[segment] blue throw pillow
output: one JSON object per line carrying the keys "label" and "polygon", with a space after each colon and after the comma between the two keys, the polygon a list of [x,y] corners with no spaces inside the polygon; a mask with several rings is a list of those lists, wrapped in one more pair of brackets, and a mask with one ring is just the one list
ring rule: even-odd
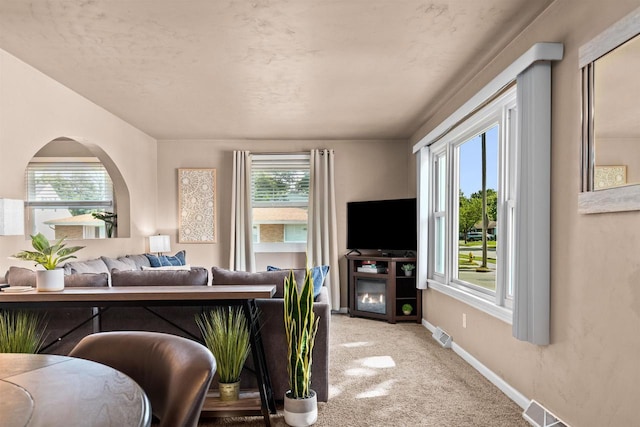
{"label": "blue throw pillow", "polygon": [[[314,298],[320,294],[324,281],[328,273],[330,267],[327,264],[322,266],[312,267],[311,272],[313,282],[314,290]],[[272,266],[267,266],[267,271],[275,271],[284,270],[280,268]]]}
{"label": "blue throw pillow", "polygon": [[186,265],[186,252],[183,250],[178,252],[173,256],[146,254],[144,255],[149,259],[150,267],[175,266]]}

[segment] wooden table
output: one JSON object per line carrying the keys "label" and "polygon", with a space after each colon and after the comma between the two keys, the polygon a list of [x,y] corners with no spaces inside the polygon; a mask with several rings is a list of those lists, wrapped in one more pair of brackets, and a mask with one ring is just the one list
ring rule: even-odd
{"label": "wooden table", "polygon": [[149,402],[145,393],[131,378],[112,368],[92,361],[63,356],[38,354],[19,354],[1,353],[0,358],[0,425],[5,427],[26,426],[151,426],[151,411]]}
{"label": "wooden table", "polygon": [[[263,415],[266,426],[270,425],[269,415],[277,412],[260,333],[259,316],[258,309],[255,303],[255,298],[271,298],[275,293],[276,285],[215,285],[213,286],[143,286],[91,288],[68,288],[55,292],[39,292],[35,290],[21,293],[12,293],[0,292],[0,308],[23,308],[78,307],[175,306],[241,305],[249,322],[251,347],[259,389],[260,405],[256,410],[247,410],[243,412],[248,415]],[[215,415],[215,409],[207,402],[207,414],[211,416]],[[227,410],[222,407],[220,414],[224,415]]]}

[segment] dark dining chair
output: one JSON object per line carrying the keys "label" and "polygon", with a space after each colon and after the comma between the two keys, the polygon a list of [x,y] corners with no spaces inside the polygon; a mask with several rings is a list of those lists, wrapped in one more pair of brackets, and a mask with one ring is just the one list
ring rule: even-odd
{"label": "dark dining chair", "polygon": [[216,370],[216,360],[207,348],[199,343],[182,337],[163,333],[140,331],[115,331],[98,333],[86,336],[74,347],[69,356],[90,360],[109,366],[129,376],[140,385],[149,398],[153,415],[159,419],[159,427],[184,427],[197,426],[201,410],[210,384]]}

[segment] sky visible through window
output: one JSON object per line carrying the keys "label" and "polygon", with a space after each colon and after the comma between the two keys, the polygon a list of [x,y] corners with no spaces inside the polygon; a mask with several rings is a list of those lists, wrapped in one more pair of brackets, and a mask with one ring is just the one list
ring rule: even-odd
{"label": "sky visible through window", "polygon": [[[481,191],[482,183],[482,151],[480,134],[461,145],[459,154],[460,168],[460,188],[466,197],[470,197],[474,193]],[[495,125],[486,132],[487,176],[487,189],[493,189],[497,191],[498,151],[498,132],[499,126]]]}

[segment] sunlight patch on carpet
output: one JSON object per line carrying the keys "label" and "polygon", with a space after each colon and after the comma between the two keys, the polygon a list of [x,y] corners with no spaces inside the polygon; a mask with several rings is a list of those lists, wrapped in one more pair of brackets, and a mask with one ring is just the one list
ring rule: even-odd
{"label": "sunlight patch on carpet", "polygon": [[372,368],[392,368],[396,366],[396,365],[392,357],[388,356],[376,356],[372,357],[368,357],[363,359],[360,359],[360,363],[364,366]]}
{"label": "sunlight patch on carpet", "polygon": [[341,345],[344,347],[351,348],[360,347],[364,347],[373,345],[369,342],[351,342],[349,343],[345,343]]}
{"label": "sunlight patch on carpet", "polygon": [[371,389],[358,394],[356,398],[360,399],[377,397],[389,395],[392,387],[396,382],[396,380],[389,380],[379,384],[375,387]]}
{"label": "sunlight patch on carpet", "polygon": [[376,371],[375,371],[371,369],[363,368],[352,368],[354,369],[349,369],[345,371],[345,375],[355,377],[371,377],[377,375]]}

